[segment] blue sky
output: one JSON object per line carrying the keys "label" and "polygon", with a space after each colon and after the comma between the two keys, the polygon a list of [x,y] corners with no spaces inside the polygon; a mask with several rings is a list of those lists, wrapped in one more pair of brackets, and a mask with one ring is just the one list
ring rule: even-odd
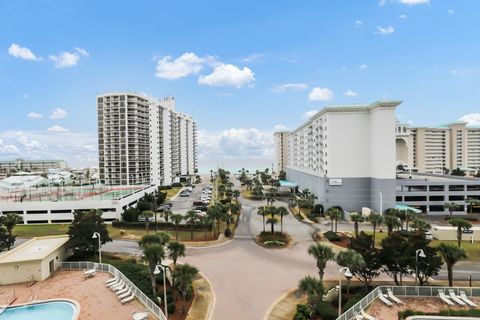
{"label": "blue sky", "polygon": [[129,90],[157,96],[175,95],[178,110],[191,114],[197,119],[200,131],[200,166],[206,168],[221,163],[227,166],[265,166],[273,161],[271,132],[278,127],[294,128],[305,121],[305,114],[330,104],[365,103],[380,99],[399,99],[404,101],[398,110],[399,120],[417,125],[437,125],[463,118],[479,124],[480,42],[478,32],[480,25],[480,2],[475,0],[455,1],[444,0],[298,1],[46,1],[0,1],[0,109],[0,158],[65,158],[74,166],[96,165],[96,122],[95,93]]}

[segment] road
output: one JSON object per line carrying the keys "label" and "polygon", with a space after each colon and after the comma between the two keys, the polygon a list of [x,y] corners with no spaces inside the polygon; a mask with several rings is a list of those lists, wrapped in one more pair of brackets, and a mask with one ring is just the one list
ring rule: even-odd
{"label": "road", "polygon": [[208,185],[210,185],[210,183],[202,182],[201,184],[197,184],[195,189],[194,187],[193,192],[190,196],[186,197],[183,197],[179,196],[179,194],[171,199],[172,205],[171,211],[180,214],[185,215],[188,211],[193,209],[193,202],[199,200],[201,196],[203,188],[204,187]]}

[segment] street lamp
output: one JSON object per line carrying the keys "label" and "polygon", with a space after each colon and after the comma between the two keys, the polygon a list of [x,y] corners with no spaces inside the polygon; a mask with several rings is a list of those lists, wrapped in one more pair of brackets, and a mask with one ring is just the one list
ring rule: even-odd
{"label": "street lamp", "polygon": [[416,270],[415,275],[416,273],[415,282],[415,286],[417,286],[418,278],[418,259],[419,257],[426,258],[426,256],[423,250],[424,249],[419,249],[417,250],[416,251]]}
{"label": "street lamp", "polygon": [[342,272],[346,278],[350,278],[353,276],[349,268],[348,267],[344,267],[340,269],[339,270],[339,294],[338,313],[338,317],[340,317],[342,312],[342,300],[341,302],[342,293],[341,278]]}
{"label": "street lamp", "polygon": [[380,200],[380,215],[383,215],[383,193],[381,192],[379,192]]}
{"label": "street lamp", "polygon": [[164,296],[164,306],[165,316],[167,320],[168,318],[167,298],[166,289],[166,268],[171,269],[167,266],[166,266],[159,264],[160,265],[156,265],[154,272],[155,276],[156,275],[160,274],[160,268],[162,268],[163,278]]}
{"label": "street lamp", "polygon": [[98,247],[99,259],[99,263],[102,263],[101,254],[101,238],[100,233],[96,232],[94,232],[92,236],[92,239],[98,239]]}

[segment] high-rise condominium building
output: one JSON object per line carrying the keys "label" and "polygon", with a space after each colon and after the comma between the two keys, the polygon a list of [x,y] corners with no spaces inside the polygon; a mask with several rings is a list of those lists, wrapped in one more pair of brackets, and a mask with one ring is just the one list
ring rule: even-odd
{"label": "high-rise condominium building", "polygon": [[276,161],[275,164],[275,171],[278,173],[282,172],[286,172],[286,168],[288,156],[288,137],[289,131],[278,131],[274,133],[275,156]]}
{"label": "high-rise condominium building", "polygon": [[440,174],[444,172],[444,168],[451,170],[458,168],[466,170],[475,169],[480,169],[480,127],[468,127],[464,122],[457,122],[441,127],[411,127],[408,125],[397,123],[396,136],[397,164],[402,165],[406,168],[415,170],[419,172]]}
{"label": "high-rise condominium building", "polygon": [[[324,204],[326,208],[334,206],[341,206],[348,211],[359,210],[364,207],[380,210],[394,206],[396,185],[395,166],[396,155],[395,144],[395,110],[401,101],[378,101],[368,105],[333,106],[322,109],[301,126],[288,134],[287,161],[286,170],[288,180],[297,183],[302,188],[307,188],[318,197],[317,201]],[[277,143],[282,139],[274,139]],[[283,149],[277,145],[277,150]]]}
{"label": "high-rise condominium building", "polygon": [[190,116],[174,111],[174,98],[168,97],[159,101],[143,95],[134,93],[122,92],[120,93],[110,93],[97,96],[98,126],[99,156],[99,173],[101,182],[110,185],[132,185],[145,184],[168,185],[176,181],[182,176],[190,176],[197,172],[196,122]]}

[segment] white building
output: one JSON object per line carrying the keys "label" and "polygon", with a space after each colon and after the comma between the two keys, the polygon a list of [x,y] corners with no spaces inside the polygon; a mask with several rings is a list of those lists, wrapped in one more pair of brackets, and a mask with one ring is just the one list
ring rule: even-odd
{"label": "white building", "polygon": [[143,184],[168,185],[180,179],[180,177],[194,175],[197,170],[197,161],[196,122],[190,116],[174,111],[175,102],[173,97],[168,97],[159,101],[140,94],[122,92],[124,93],[110,93],[97,96],[99,147],[99,166],[100,182],[112,185],[132,185]]}
{"label": "white building", "polygon": [[279,131],[274,133],[275,155],[275,171],[278,173],[282,172],[286,172],[287,161],[288,157],[288,137],[289,131]]}
{"label": "white building", "polygon": [[395,110],[401,101],[378,101],[368,105],[354,105],[326,107],[297,129],[288,134],[288,157],[286,170],[288,179],[299,184],[301,188],[308,189],[318,197],[318,202],[324,204],[326,208],[338,205],[347,210],[359,210],[363,207],[368,207],[378,211],[394,206],[396,185],[395,176],[396,153],[395,142]]}
{"label": "white building", "polygon": [[17,159],[15,160],[8,160],[0,161],[0,178],[3,178],[15,173],[22,171],[33,172],[45,172],[49,169],[53,169],[64,170],[68,167],[64,160],[31,160]]}

